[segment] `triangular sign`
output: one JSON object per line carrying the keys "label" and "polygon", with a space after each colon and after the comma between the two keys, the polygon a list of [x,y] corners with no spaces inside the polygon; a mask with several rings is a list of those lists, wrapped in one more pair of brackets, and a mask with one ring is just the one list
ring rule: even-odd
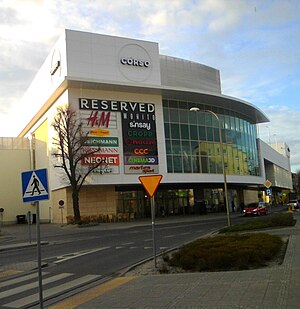
{"label": "triangular sign", "polygon": [[139,180],[143,186],[147,193],[149,197],[152,197],[154,195],[159,184],[160,183],[163,176],[161,175],[149,175],[145,176],[139,176]]}
{"label": "triangular sign", "polygon": [[24,194],[23,193],[23,198],[26,198],[40,196],[48,195],[48,193],[44,186],[43,186],[42,182],[34,171],[33,171],[26,188]]}

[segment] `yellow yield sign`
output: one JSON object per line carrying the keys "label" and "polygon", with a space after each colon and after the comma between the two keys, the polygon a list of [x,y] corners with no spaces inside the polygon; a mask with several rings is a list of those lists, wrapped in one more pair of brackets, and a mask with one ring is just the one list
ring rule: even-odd
{"label": "yellow yield sign", "polygon": [[153,196],[155,193],[159,184],[160,183],[163,176],[161,175],[148,175],[146,176],[138,176],[139,180],[143,186],[147,193],[149,197],[153,197]]}
{"label": "yellow yield sign", "polygon": [[139,180],[143,186],[147,193],[149,198],[150,198],[151,208],[152,228],[153,249],[154,263],[155,268],[157,267],[156,256],[156,251],[155,230],[155,206],[154,195],[159,184],[163,176],[161,175],[148,175],[146,176],[138,176]]}

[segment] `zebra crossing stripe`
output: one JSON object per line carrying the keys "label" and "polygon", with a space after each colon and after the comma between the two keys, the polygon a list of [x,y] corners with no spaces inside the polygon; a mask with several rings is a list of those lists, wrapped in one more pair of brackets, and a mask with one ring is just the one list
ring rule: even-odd
{"label": "zebra crossing stripe", "polygon": [[[5,287],[19,283],[32,279],[37,277],[39,275],[36,273],[32,273],[34,274],[27,275],[20,277],[8,280],[0,283],[0,288]],[[49,273],[43,272],[42,275],[45,275]]]}
{"label": "zebra crossing stripe", "polygon": [[[13,288],[9,290],[2,292],[0,292],[0,299],[14,295],[22,292],[27,291],[34,288],[38,287],[38,283],[37,281],[35,282],[23,285],[19,287]],[[70,273],[63,273],[44,279],[43,280],[43,285],[47,284],[63,279],[72,275],[74,275]]]}
{"label": "zebra crossing stripe", "polygon": [[[100,275],[87,275],[76,279],[54,287],[43,291],[43,293],[44,299],[64,292],[73,288],[78,287],[82,285],[97,279],[101,277]],[[5,307],[12,308],[20,308],[26,306],[39,301],[39,295],[35,294],[22,298],[4,305]]]}

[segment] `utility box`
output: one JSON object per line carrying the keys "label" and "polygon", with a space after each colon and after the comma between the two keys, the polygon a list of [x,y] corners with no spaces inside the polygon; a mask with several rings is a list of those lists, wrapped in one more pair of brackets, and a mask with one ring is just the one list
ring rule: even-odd
{"label": "utility box", "polygon": [[17,219],[17,223],[20,224],[26,223],[26,215],[17,215],[16,217]]}

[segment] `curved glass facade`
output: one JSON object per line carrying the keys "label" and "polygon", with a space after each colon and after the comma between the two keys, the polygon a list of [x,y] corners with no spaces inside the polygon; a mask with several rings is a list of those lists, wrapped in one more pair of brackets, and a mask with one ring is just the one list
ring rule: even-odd
{"label": "curved glass facade", "polygon": [[[246,115],[242,115],[234,111],[223,108],[209,106],[204,104],[163,99],[164,124],[166,143],[167,167],[169,173],[199,173],[222,174],[222,159],[220,149],[219,124],[215,116],[202,110],[209,110],[217,114],[220,120],[222,131],[223,150],[226,173],[236,175],[246,175],[259,176],[260,172],[256,138],[257,138],[256,125],[247,120]],[[193,112],[189,110],[192,107],[197,107],[201,110],[198,112]]]}

